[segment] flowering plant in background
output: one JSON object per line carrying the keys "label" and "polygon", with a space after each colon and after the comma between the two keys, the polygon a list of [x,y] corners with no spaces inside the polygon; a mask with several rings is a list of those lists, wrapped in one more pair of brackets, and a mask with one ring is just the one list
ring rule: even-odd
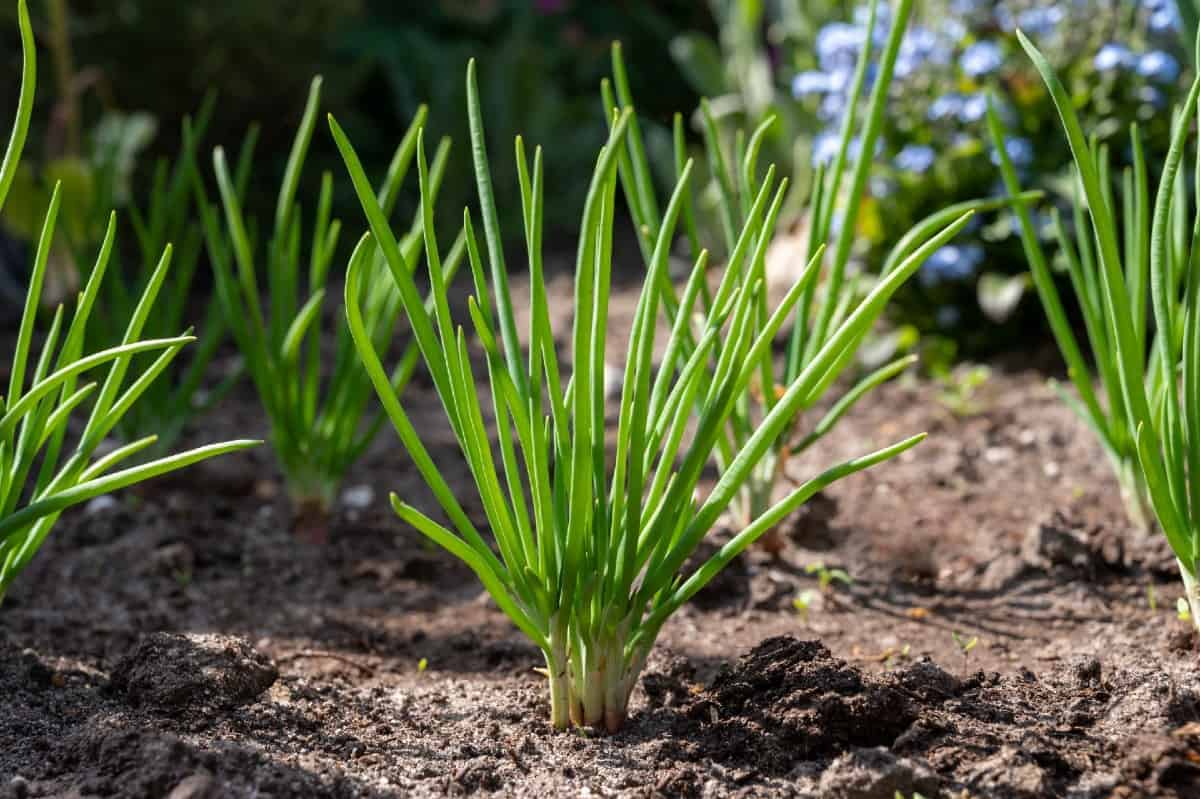
{"label": "flowering plant in background", "polygon": [[[1164,152],[1169,136],[1169,107],[1176,101],[1186,68],[1178,45],[1184,22],[1173,0],[1147,0],[1132,3],[1048,2],[1041,0],[933,0],[907,31],[897,60],[885,127],[876,149],[870,195],[857,219],[857,237],[864,243],[858,254],[874,264],[900,232],[946,203],[1005,193],[997,180],[997,155],[986,134],[986,92],[994,90],[1008,133],[1003,150],[1029,185],[1065,199],[1069,184],[1061,168],[1070,158],[1054,129],[1055,112],[1050,96],[1027,61],[1019,57],[1018,28],[1048,53],[1076,103],[1078,113],[1101,143],[1113,140],[1117,165],[1126,157],[1118,136],[1138,121],[1150,153]],[[925,331],[937,331],[977,349],[996,333],[987,323],[1007,320],[1022,295],[1010,280],[994,279],[1025,272],[1014,228],[1007,215],[990,225],[978,220],[968,233],[933,256],[897,303],[903,317]],[[823,127],[813,138],[807,155],[813,167],[831,163],[837,152],[837,135],[847,110],[851,79],[865,40],[867,8],[863,4],[849,20],[830,20],[818,28],[815,48],[782,56],[780,80],[789,82],[795,100],[816,115]],[[884,6],[873,35],[875,47],[887,38],[892,21]]]}

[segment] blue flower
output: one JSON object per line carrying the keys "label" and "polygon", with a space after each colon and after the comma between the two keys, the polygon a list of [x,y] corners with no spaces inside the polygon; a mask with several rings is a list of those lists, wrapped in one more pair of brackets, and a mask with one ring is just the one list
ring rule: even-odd
{"label": "blue flower", "polygon": [[1039,36],[1048,35],[1054,32],[1062,21],[1065,15],[1062,7],[1050,5],[1045,7],[1028,9],[1020,13],[1017,18],[1017,25],[1028,34]]}
{"label": "blue flower", "polygon": [[1001,30],[1010,33],[1016,30],[1018,23],[1017,19],[1011,10],[1004,3],[998,3],[994,12],[994,16],[996,24]]}
{"label": "blue flower", "polygon": [[963,107],[963,97],[955,93],[948,93],[935,99],[930,105],[927,111],[927,116],[930,120],[935,121],[957,118]]}
{"label": "blue flower", "polygon": [[896,167],[905,171],[920,174],[927,172],[933,165],[936,159],[936,155],[933,149],[927,145],[915,144],[909,144],[899,151],[895,157],[894,162]]}
{"label": "blue flower", "polygon": [[1178,79],[1180,72],[1179,64],[1174,57],[1163,51],[1154,51],[1141,56],[1137,64],[1138,73],[1144,77],[1163,83],[1171,83]]}
{"label": "blue flower", "polygon": [[1105,72],[1127,68],[1133,65],[1136,57],[1127,47],[1118,43],[1107,43],[1097,53],[1092,64],[1098,71]]}
{"label": "blue flower", "polygon": [[[876,24],[873,37],[873,46],[882,47],[886,42],[889,36],[892,24],[892,10],[890,4],[881,1],[877,4],[876,19]],[[855,22],[864,32],[869,21],[870,11],[870,4],[858,6],[855,10],[854,15]]]}
{"label": "blue flower", "polygon": [[832,22],[822,27],[817,36],[816,46],[819,63],[823,69],[830,70],[840,67],[853,67],[864,44],[866,33],[863,27],[840,22]]}
{"label": "blue flower", "polygon": [[[849,160],[857,160],[862,151],[862,146],[861,137],[856,136],[849,142],[848,153]],[[882,139],[877,138],[874,145],[872,157],[877,157],[882,150]]]}
{"label": "blue flower", "polygon": [[971,276],[984,259],[983,248],[976,244],[960,245],[948,244],[935,251],[920,267],[920,281],[928,287],[946,281],[963,279]]}
{"label": "blue flower", "polygon": [[1156,34],[1174,33],[1180,30],[1182,23],[1177,7],[1173,4],[1167,4],[1166,6],[1153,12],[1149,19],[1149,29]]}
{"label": "blue flower", "polygon": [[831,90],[830,76],[820,71],[811,70],[799,73],[792,80],[792,93],[795,98],[799,99],[814,94],[820,94]]}
{"label": "blue flower", "polygon": [[912,28],[902,40],[896,63],[895,72],[896,76],[901,79],[907,78],[924,63],[948,64],[952,56],[952,49],[938,34],[928,28],[919,25]]}
{"label": "blue flower", "polygon": [[953,42],[961,42],[967,34],[967,26],[959,19],[951,17],[944,20],[941,25],[941,33],[949,40]]}
{"label": "blue flower", "polygon": [[986,96],[980,93],[976,93],[968,96],[964,99],[958,114],[960,121],[967,123],[973,123],[983,119],[986,114],[987,103]]}
{"label": "blue flower", "polygon": [[[1034,158],[1034,151],[1032,143],[1029,139],[1021,137],[1010,137],[1005,139],[1005,152],[1016,168],[1027,168],[1032,165]],[[993,151],[991,155],[991,162],[998,166],[1000,163],[999,154]]]}
{"label": "blue flower", "polygon": [[850,68],[840,68],[832,70],[828,74],[828,91],[835,92],[846,92],[849,88],[852,82],[854,73],[854,69]]}
{"label": "blue flower", "polygon": [[960,66],[965,73],[975,79],[989,74],[997,70],[1003,63],[1003,54],[999,46],[993,42],[987,41],[982,41],[971,45],[965,50],[960,58]]}
{"label": "blue flower", "polygon": [[895,193],[896,185],[894,181],[881,176],[874,176],[870,179],[869,188],[872,197],[883,199],[891,196]]}
{"label": "blue flower", "polygon": [[836,158],[840,147],[840,137],[833,133],[827,132],[822,132],[815,137],[812,144],[812,165],[816,167],[823,164],[828,165]]}
{"label": "blue flower", "polygon": [[827,122],[833,121],[840,118],[846,106],[846,96],[835,92],[828,94],[823,98],[817,115],[823,120]]}
{"label": "blue flower", "polygon": [[955,15],[960,17],[976,15],[985,12],[991,4],[985,0],[953,0],[950,4],[950,9]]}

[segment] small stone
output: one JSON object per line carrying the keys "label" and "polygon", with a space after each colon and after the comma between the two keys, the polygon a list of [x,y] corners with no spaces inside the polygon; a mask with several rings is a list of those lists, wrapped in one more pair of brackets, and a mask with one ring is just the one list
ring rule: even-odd
{"label": "small stone", "polygon": [[1011,447],[996,446],[988,447],[983,451],[983,458],[985,462],[992,464],[997,464],[1009,461],[1014,457],[1014,452]]}
{"label": "small stone", "polygon": [[979,579],[978,586],[980,590],[992,592],[1006,589],[1022,576],[1028,566],[1024,559],[1014,554],[1001,554],[990,561]]}
{"label": "small stone", "polygon": [[26,649],[21,652],[20,657],[25,666],[26,677],[32,685],[38,688],[49,688],[53,683],[55,672],[42,661],[35,651],[31,649]]}
{"label": "small stone", "polygon": [[1036,433],[1034,430],[1026,428],[1021,430],[1018,434],[1017,439],[1020,444],[1025,447],[1029,447],[1036,443],[1037,437]]}
{"label": "small stone", "polygon": [[255,482],[253,492],[255,497],[262,500],[271,500],[277,497],[279,493],[279,485],[273,480],[263,479]]}
{"label": "small stone", "polygon": [[348,508],[356,510],[363,510],[369,507],[373,502],[375,498],[375,492],[372,486],[364,484],[346,489],[342,495],[342,502]]}
{"label": "small stone", "polygon": [[86,504],[84,509],[86,514],[90,516],[100,514],[117,509],[120,503],[113,497],[109,495],[101,495],[91,500]]}
{"label": "small stone", "polygon": [[1048,461],[1043,463],[1042,470],[1045,477],[1052,479],[1056,479],[1061,473],[1061,468],[1057,461]]}
{"label": "small stone", "polygon": [[193,774],[180,781],[168,795],[167,799],[214,799],[219,793],[216,781],[212,776],[205,774]]}
{"label": "small stone", "polygon": [[26,799],[30,793],[30,788],[28,780],[18,775],[13,777],[9,782],[8,787],[9,795],[15,799]]}
{"label": "small stone", "polygon": [[1065,566],[1082,569],[1088,569],[1094,565],[1094,555],[1085,538],[1078,532],[1068,528],[1056,519],[1036,524],[1028,532],[1022,546],[1022,555],[1026,563],[1037,568],[1048,568],[1056,566]]}
{"label": "small stone", "polygon": [[883,747],[868,749],[854,749],[837,758],[823,773],[820,780],[820,795],[829,799],[893,799],[898,795],[911,796],[914,792],[930,797],[938,794],[940,781],[928,767],[916,761],[897,757]]}
{"label": "small stone", "polygon": [[1098,658],[1090,656],[1081,656],[1070,660],[1069,669],[1076,684],[1083,687],[1100,685],[1102,674],[1102,666]]}
{"label": "small stone", "polygon": [[1010,746],[1004,746],[996,754],[971,766],[964,781],[971,785],[979,795],[990,796],[1000,795],[1009,796],[1042,796],[1053,795],[1047,789],[1045,772],[1029,754]]}
{"label": "small stone", "polygon": [[1169,650],[1177,652],[1186,652],[1192,650],[1195,642],[1195,636],[1192,627],[1173,627],[1168,634],[1167,646]]}
{"label": "small stone", "polygon": [[623,388],[624,370],[605,362],[604,367],[604,394],[606,398],[613,399],[619,397]]}

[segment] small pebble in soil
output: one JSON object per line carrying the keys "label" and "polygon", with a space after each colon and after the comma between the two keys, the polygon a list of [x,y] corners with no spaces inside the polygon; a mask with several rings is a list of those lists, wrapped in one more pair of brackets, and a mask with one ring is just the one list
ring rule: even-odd
{"label": "small pebble in soil", "polygon": [[97,515],[109,511],[114,510],[119,507],[119,501],[110,495],[103,495],[90,500],[85,506],[85,513],[88,515]]}
{"label": "small pebble in soil", "polygon": [[616,367],[605,361],[603,378],[604,380],[604,394],[606,398],[612,399],[619,398],[623,387],[624,369]]}
{"label": "small pebble in soil", "polygon": [[276,681],[279,672],[270,660],[241,638],[215,634],[189,634],[153,633],[142,637],[117,664],[111,676],[113,686],[124,693],[132,704],[165,712],[234,707],[252,702]]}
{"label": "small pebble in soil", "polygon": [[170,793],[166,799],[216,799],[221,793],[217,784],[213,777],[207,774],[193,774],[180,781]]}
{"label": "small pebble in soil", "polygon": [[1011,448],[1002,446],[993,446],[985,449],[983,453],[983,458],[987,463],[994,464],[1004,463],[1013,459],[1014,453]]}
{"label": "small pebble in soil", "polygon": [[29,796],[30,792],[29,782],[24,777],[17,775],[12,778],[8,784],[8,794],[14,799],[24,799]]}
{"label": "small pebble in soil", "polygon": [[1069,667],[1075,682],[1079,687],[1100,685],[1102,674],[1102,665],[1097,657],[1089,656],[1079,656],[1070,660]]}
{"label": "small pebble in soil", "polygon": [[1168,639],[1167,646],[1171,651],[1180,652],[1190,651],[1194,647],[1195,639],[1194,632],[1191,628],[1181,627],[1174,627],[1168,634]]}
{"label": "small pebble in soil", "polygon": [[936,796],[940,788],[940,780],[924,763],[896,757],[884,747],[854,749],[838,757],[823,773],[820,782],[820,795],[828,799],[892,799],[899,795],[907,796],[917,793],[927,796]]}
{"label": "small pebble in soil", "polygon": [[1089,570],[1097,565],[1095,556],[1085,537],[1058,518],[1051,518],[1050,520],[1033,525],[1027,534],[1022,546],[1022,555],[1026,563],[1036,568],[1048,569],[1057,566],[1062,566],[1085,570]]}
{"label": "small pebble in soil", "polygon": [[374,502],[375,492],[372,486],[364,484],[351,487],[345,490],[342,495],[342,503],[348,508],[354,510],[362,510],[367,508]]}
{"label": "small pebble in soil", "polygon": [[25,667],[26,676],[30,684],[38,688],[47,688],[52,685],[55,672],[43,662],[35,651],[31,649],[26,649],[21,652],[21,659]]}

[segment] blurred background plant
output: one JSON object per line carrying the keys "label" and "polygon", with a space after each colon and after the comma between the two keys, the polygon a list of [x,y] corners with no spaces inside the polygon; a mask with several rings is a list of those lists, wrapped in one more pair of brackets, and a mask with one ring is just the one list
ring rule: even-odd
{"label": "blurred background plant", "polygon": [[[247,195],[248,211],[270,212],[291,140],[280,132],[299,122],[295,101],[315,74],[325,75],[325,106],[353,133],[367,168],[385,169],[399,135],[424,103],[441,126],[429,134],[467,141],[461,72],[469,56],[487,54],[490,67],[480,88],[485,111],[504,129],[518,129],[555,149],[551,179],[571,177],[591,167],[590,158],[603,139],[602,111],[594,93],[608,65],[608,47],[618,38],[642,55],[632,79],[648,115],[666,119],[677,109],[695,107],[696,97],[677,70],[662,67],[663,52],[680,27],[714,28],[703,7],[685,0],[616,0],[602,4],[580,0],[433,0],[427,3],[397,3],[392,0],[200,0],[184,3],[138,0],[37,0],[31,9],[40,47],[50,51],[59,85],[42,87],[53,92],[54,113],[34,121],[55,142],[78,141],[86,161],[102,142],[120,140],[123,171],[148,182],[153,159],[137,159],[138,153],[169,154],[181,147],[178,124],[211,89],[220,96],[220,109],[210,122],[209,139],[216,144],[239,143],[249,120],[280,120],[262,131],[259,154],[281,154],[271,162],[260,157]],[[446,177],[443,205],[450,224],[475,191],[467,159],[452,159]],[[574,225],[587,187],[574,180],[557,180],[569,191],[547,210],[548,233]],[[309,158],[314,174],[341,167],[331,142],[317,136]],[[31,152],[42,185],[58,177],[60,149],[47,145],[46,152]],[[101,232],[113,199],[98,189],[85,206],[98,209],[89,223]],[[7,35],[0,39],[0,67],[19,68],[18,40]],[[519,224],[519,197],[497,197],[501,212]],[[355,208],[348,189],[338,184],[334,212]],[[0,86],[0,103],[15,104],[15,86]],[[515,174],[496,174],[497,186],[516,186]],[[40,197],[30,201],[40,214],[46,204]],[[5,4],[0,21],[13,14]],[[130,115],[127,109],[153,109]]]}
{"label": "blurred background plant", "polygon": [[[1194,14],[1168,0],[924,0],[902,43],[883,133],[873,155],[877,164],[854,226],[856,258],[874,272],[886,251],[918,220],[946,204],[1003,194],[984,126],[985,92],[994,89],[1011,135],[1004,147],[1027,177],[1025,186],[1046,190],[1064,204],[1069,196],[1068,152],[1055,131],[1056,111],[1016,43],[1018,27],[1051,54],[1081,113],[1102,144],[1119,140],[1133,120],[1141,124],[1150,153],[1166,151],[1170,116],[1163,113],[1178,97],[1187,68],[1180,42]],[[676,38],[671,50],[699,91],[710,91],[719,78],[724,94],[713,106],[744,125],[776,111],[793,141],[791,172],[801,180],[815,166],[835,159],[853,73],[866,36],[867,4],[786,0],[710,0],[720,31],[715,41],[688,32]],[[1035,303],[1020,303],[1029,284],[1010,213],[977,220],[969,232],[931,257],[919,276],[893,304],[893,319],[903,328],[940,338],[931,344],[939,361],[1009,348],[1031,329],[1043,335]],[[891,24],[886,5],[873,37],[876,48],[886,40]],[[1125,147],[1113,144],[1114,166],[1126,163]],[[790,92],[798,109],[788,110],[782,93]],[[792,222],[802,228],[808,222],[798,213]],[[779,147],[770,155],[777,160],[788,153]]]}
{"label": "blurred background plant", "polygon": [[[255,174],[246,187],[246,213],[268,216],[285,167],[286,131],[299,122],[295,100],[315,73],[325,75],[325,106],[343,121],[371,174],[383,173],[398,136],[423,102],[429,104],[430,136],[467,141],[460,70],[470,54],[487,54],[489,66],[479,89],[494,130],[520,130],[548,148],[547,180],[564,189],[547,210],[548,241],[575,222],[587,185],[569,177],[586,172],[604,129],[595,90],[606,72],[611,41],[623,41],[651,167],[663,186],[673,178],[672,113],[684,111],[689,147],[702,150],[704,125],[697,98],[707,96],[725,150],[736,151],[736,130],[754,131],[768,115],[776,120],[763,137],[759,165],[775,163],[794,188],[780,222],[800,242],[806,238],[803,198],[809,194],[814,165],[832,159],[866,23],[863,0],[611,0],[434,0],[420,4],[373,0],[195,0],[186,4],[138,0],[36,0],[31,11],[47,68],[34,142],[11,198],[0,247],[0,296],[21,297],[29,253],[13,243],[28,240],[48,201],[47,187],[61,179],[67,189],[47,297],[67,295],[86,271],[111,209],[152,193],[156,160],[183,152],[182,121],[212,89],[219,97],[203,146],[240,143],[248,119],[272,120],[259,143]],[[1017,51],[1015,30],[1022,27],[1051,57],[1090,129],[1112,146],[1116,168],[1129,158],[1119,134],[1139,120],[1151,163],[1166,141],[1166,109],[1194,67],[1182,42],[1196,25],[1198,0],[919,0],[903,43],[869,185],[853,224],[855,265],[873,273],[902,231],[943,205],[1000,193],[994,156],[982,129],[983,92],[996,90],[1011,137],[1006,149],[1023,170],[1024,184],[1051,192],[1065,207],[1066,157],[1047,95]],[[1024,301],[1029,285],[1009,214],[981,215],[972,230],[935,255],[894,303],[895,336],[863,347],[867,354],[917,346],[937,365],[1023,345],[1046,331],[1034,303]],[[474,191],[467,158],[451,157],[445,178],[440,223],[452,225]],[[719,226],[719,193],[712,176],[697,174],[697,213],[701,224]],[[308,157],[313,175],[341,169],[331,142],[318,135]],[[15,24],[0,33],[0,69],[20,68]],[[497,197],[505,230],[520,230],[518,196]],[[124,263],[139,263],[139,238],[124,231],[117,239]],[[332,200],[335,215],[355,212],[348,188],[337,180]],[[497,159],[497,187],[517,186],[510,159]],[[877,45],[890,31],[889,2],[875,31]],[[15,104],[15,84],[0,85],[0,103]],[[317,180],[306,177],[299,192],[316,197]],[[401,198],[400,213],[412,213],[411,198]],[[12,8],[3,6],[0,21],[11,22]]]}
{"label": "blurred background plant", "polygon": [[[493,130],[521,130],[526,140],[545,144],[555,156],[547,161],[546,182],[562,191],[547,208],[547,232],[574,229],[588,186],[576,176],[590,173],[595,152],[604,142],[603,108],[596,101],[596,88],[607,73],[610,43],[620,40],[641,57],[630,73],[644,115],[667,121],[675,110],[695,107],[696,98],[681,75],[663,62],[663,55],[680,26],[713,26],[701,5],[685,0],[617,0],[601,3],[578,0],[448,0],[419,4],[364,0],[363,12],[342,38],[339,53],[352,58],[356,90],[391,102],[354,105],[354,115],[338,114],[352,133],[364,161],[379,160],[376,151],[389,153],[395,131],[402,128],[420,103],[430,104],[430,119],[452,126],[435,130],[460,142],[468,141],[462,68],[471,56],[486,56],[488,69],[480,74],[481,104]],[[463,205],[475,196],[469,158],[457,158],[448,167],[443,208],[446,224],[454,224]],[[520,230],[520,199],[509,190],[496,198],[504,229]],[[513,159],[498,159],[493,177],[497,187],[517,186]],[[511,143],[494,137],[488,146],[505,152]],[[363,124],[364,110],[369,110],[372,124]]]}

